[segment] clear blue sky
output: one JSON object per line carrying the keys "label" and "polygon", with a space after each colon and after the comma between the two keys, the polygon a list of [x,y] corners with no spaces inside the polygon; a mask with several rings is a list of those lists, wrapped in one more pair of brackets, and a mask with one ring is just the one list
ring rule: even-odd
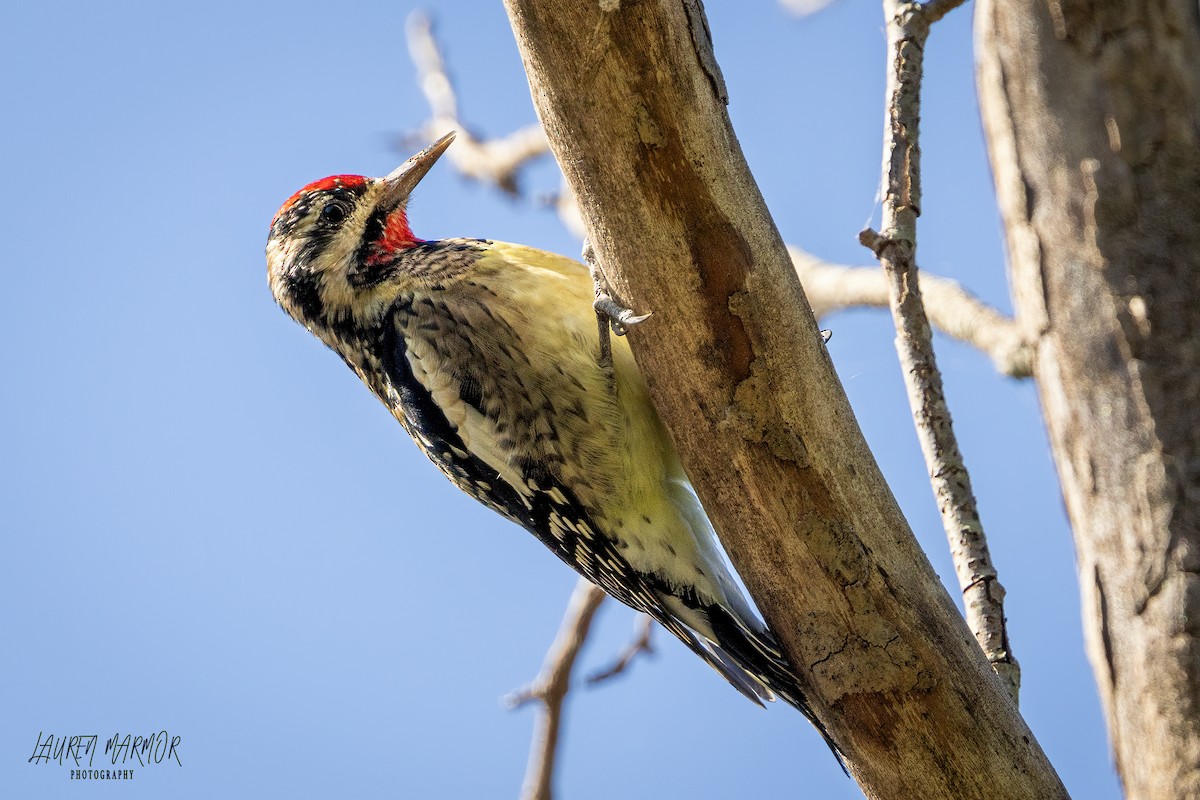
{"label": "clear blue sky", "polygon": [[[4,123],[0,128],[5,191],[0,416],[0,795],[15,797],[514,797],[522,776],[533,712],[503,710],[498,698],[535,674],[575,578],[533,539],[453,490],[339,360],[277,310],[266,287],[263,244],[274,209],[301,184],[331,173],[385,174],[405,157],[392,143],[427,116],[402,39],[409,2],[339,3],[8,3],[1,13]],[[854,235],[874,215],[881,142],[884,42],[878,5],[849,0],[801,21],[767,2],[707,5],[738,134],[784,237],[829,260],[869,263]],[[1093,681],[1082,651],[1072,547],[1032,384],[998,378],[984,357],[952,342],[939,341],[950,400],[1009,600],[1012,642],[1024,669],[1023,712],[1076,798],[1118,798]],[[804,720],[786,707],[754,708],[675,642],[659,635],[660,655],[617,684],[573,695],[560,779],[564,798],[860,797]],[[938,25],[928,51],[920,260],[926,269],[956,278],[991,302],[1009,308],[1000,237],[974,97],[969,6]],[[887,314],[865,310],[830,318],[831,352],[873,449],[939,574],[954,580],[902,390]],[[501,3],[458,1],[433,5],[468,122],[483,134],[501,134],[535,119]],[[440,165],[420,188],[412,207],[418,236],[489,236],[574,254],[579,248],[551,213],[462,180]],[[140,768],[131,783],[77,785],[63,766],[27,764],[38,735],[149,733],[163,728],[180,737],[181,765]],[[583,661],[603,664],[632,631],[632,613],[610,604]],[[558,183],[549,163],[530,174],[531,189],[552,190]]]}

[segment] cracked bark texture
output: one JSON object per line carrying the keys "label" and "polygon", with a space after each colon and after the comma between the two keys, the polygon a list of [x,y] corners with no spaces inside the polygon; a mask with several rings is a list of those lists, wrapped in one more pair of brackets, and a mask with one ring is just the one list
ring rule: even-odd
{"label": "cracked bark texture", "polygon": [[553,149],[578,200],[600,265],[618,296],[639,313],[655,313],[630,333],[631,344],[689,473],[737,569],[782,642],[815,711],[845,753],[850,770],[869,798],[1062,798],[1067,794],[910,532],[862,437],[823,345],[789,256],[748,170],[725,110],[725,87],[714,57],[702,6],[694,0],[562,4],[556,0],[506,0],[536,105]]}
{"label": "cracked bark texture", "polygon": [[1196,0],[1114,1],[980,0],[976,17],[981,104],[1007,237],[1011,278],[1019,323],[1036,346],[1035,373],[1076,543],[1087,642],[1124,788],[1131,799],[1200,797],[1200,421],[1200,12]]}

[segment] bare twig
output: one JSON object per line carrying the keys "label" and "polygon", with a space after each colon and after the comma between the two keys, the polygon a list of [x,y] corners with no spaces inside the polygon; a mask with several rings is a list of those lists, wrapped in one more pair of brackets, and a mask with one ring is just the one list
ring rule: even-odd
{"label": "bare twig", "polygon": [[454,87],[446,71],[439,46],[433,35],[430,18],[422,12],[416,10],[408,16],[407,37],[409,52],[417,68],[420,85],[431,107],[432,117],[426,124],[424,134],[432,140],[454,130],[459,131],[454,147],[449,150],[447,156],[461,174],[474,179],[495,184],[509,194],[517,195],[519,171],[529,162],[548,153],[549,148],[542,126],[535,124],[522,128],[502,138],[483,140],[476,138],[459,118]]}
{"label": "bare twig", "polygon": [[614,661],[606,668],[596,672],[587,677],[587,683],[592,686],[624,673],[631,665],[638,655],[644,653],[651,656],[654,652],[652,637],[654,621],[651,617],[645,614],[638,614],[635,620],[635,638],[623,648]]}
{"label": "bare twig", "polygon": [[506,696],[505,703],[512,709],[536,700],[542,705],[536,723],[521,794],[522,800],[550,800],[553,793],[553,779],[558,745],[564,713],[564,702],[569,688],[571,674],[577,657],[587,638],[594,615],[606,596],[602,590],[581,577],[569,601],[559,630],[547,653],[541,670],[531,684]]}
{"label": "bare twig", "polygon": [[926,24],[931,25],[938,21],[948,13],[959,6],[964,4],[965,0],[928,0],[922,7],[922,13],[925,19]]}
{"label": "bare twig", "polygon": [[[946,334],[972,345],[990,357],[998,371],[1012,377],[1024,378],[1031,375],[1034,349],[1024,337],[1015,321],[975,297],[955,281],[922,272],[919,279],[922,294],[929,300],[927,307],[931,324]],[[845,266],[824,262],[796,247],[788,247],[813,312],[819,318],[842,309],[866,306],[889,307],[887,279],[878,268]]]}
{"label": "bare twig", "polygon": [[916,222],[920,207],[918,124],[923,51],[931,24],[963,0],[935,0],[926,6],[907,0],[884,0],[891,68],[888,75],[888,122],[884,149],[885,191],[881,234],[867,228],[859,239],[878,256],[887,279],[889,299],[897,331],[896,343],[921,445],[943,519],[964,600],[967,621],[988,659],[1015,701],[1019,695],[1020,673],[1008,641],[1003,609],[1004,591],[991,560],[968,474],[956,441],[932,347],[931,333],[917,277],[916,250]]}

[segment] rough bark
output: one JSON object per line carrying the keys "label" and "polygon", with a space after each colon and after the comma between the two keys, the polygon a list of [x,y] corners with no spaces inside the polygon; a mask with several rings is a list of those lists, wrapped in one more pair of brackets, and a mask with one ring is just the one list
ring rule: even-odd
{"label": "rough bark", "polygon": [[1087,641],[1124,787],[1130,799],[1200,797],[1200,368],[1200,13],[1195,0],[1113,1],[981,0],[977,13],[980,96],[1000,204],[1006,225],[1011,279],[1019,323],[1036,346],[1035,373],[1077,547]]}
{"label": "rough bark", "polygon": [[725,88],[713,55],[704,13],[697,1],[562,3],[552,0],[506,0],[540,117],[581,208],[599,260],[613,288],[634,309],[655,314],[630,334],[632,345],[695,486],[751,593],[781,639],[816,712],[842,747],[855,778],[871,798],[1065,798],[1066,792],[919,549],[862,437],[824,347],[787,253],[745,163],[725,111]]}

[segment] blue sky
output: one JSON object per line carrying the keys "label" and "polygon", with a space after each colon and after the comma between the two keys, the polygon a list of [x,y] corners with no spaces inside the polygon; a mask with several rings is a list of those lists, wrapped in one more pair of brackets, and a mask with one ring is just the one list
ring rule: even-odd
{"label": "blue sky", "polygon": [[[575,578],[530,537],[458,493],[418,452],[399,427],[339,360],[278,310],[266,289],[263,244],[273,211],[299,186],[330,173],[386,174],[405,157],[393,144],[428,114],[403,43],[403,22],[413,3],[212,2],[190,7],[143,3],[9,3],[0,14],[6,35],[0,152],[10,189],[5,193],[0,418],[0,794],[15,797],[510,797],[518,791],[533,712],[503,710],[498,699],[536,673]],[[854,235],[877,214],[884,62],[881,14],[875,3],[848,0],[801,21],[768,1],[707,7],[740,141],[785,238],[829,260],[869,264]],[[1022,711],[1075,797],[1118,798],[1093,680],[1082,651],[1073,551],[1032,383],[999,378],[981,354],[941,338],[939,362],[1008,600],[1012,642],[1024,669]],[[563,797],[860,797],[804,720],[788,708],[755,709],[676,642],[658,636],[659,653],[617,683],[573,695],[560,777]],[[974,97],[969,6],[939,23],[927,51],[920,261],[925,269],[956,278],[993,304],[1009,309],[999,228]],[[955,582],[906,404],[886,313],[859,310],[827,319],[834,361],[885,474],[940,575]],[[535,119],[517,53],[500,2],[431,2],[468,122],[481,134],[501,134]],[[575,255],[579,247],[550,212],[462,180],[443,164],[420,187],[411,208],[418,236],[477,236],[516,241]],[[139,768],[132,782],[78,785],[59,764],[27,764],[39,734],[144,734],[164,729],[180,737],[181,764]],[[603,665],[632,633],[633,613],[609,603],[583,659],[587,668]],[[527,176],[533,191],[557,188],[554,166],[544,163]]]}

